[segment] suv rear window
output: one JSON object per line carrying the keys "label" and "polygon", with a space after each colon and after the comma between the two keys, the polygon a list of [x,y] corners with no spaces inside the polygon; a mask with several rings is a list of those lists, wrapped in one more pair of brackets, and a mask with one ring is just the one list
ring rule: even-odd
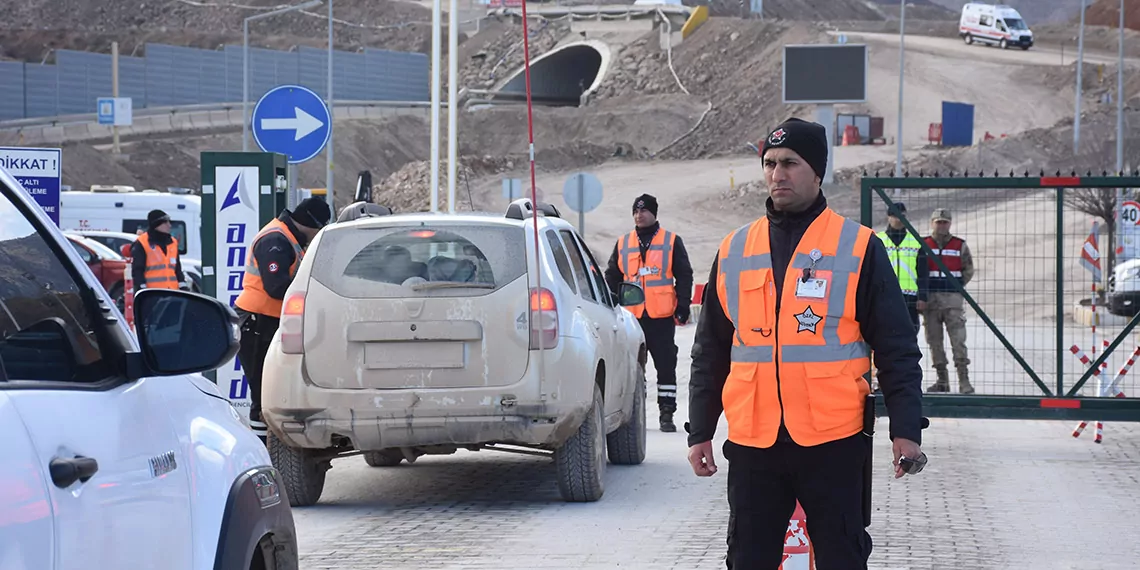
{"label": "suv rear window", "polygon": [[326,230],[316,255],[311,277],[344,298],[379,298],[481,296],[495,291],[526,273],[525,231],[517,226],[449,225],[384,227],[371,229],[353,228]]}

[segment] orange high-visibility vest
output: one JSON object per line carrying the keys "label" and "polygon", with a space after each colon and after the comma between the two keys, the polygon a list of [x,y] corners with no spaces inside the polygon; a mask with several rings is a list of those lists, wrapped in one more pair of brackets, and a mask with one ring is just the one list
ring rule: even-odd
{"label": "orange high-visibility vest", "polygon": [[[260,239],[271,233],[277,232],[283,234],[292,245],[295,255],[294,261],[288,269],[290,279],[294,276],[303,256],[303,250],[285,223],[278,219],[274,219],[262,228],[251,243],[242,281],[242,291],[234,303],[239,309],[276,318],[280,318],[284,301],[271,297],[266,293],[261,276],[262,270],[259,266],[253,252]],[[268,271],[275,272],[280,268],[268,267]]]}
{"label": "orange high-visibility vest", "polygon": [[179,289],[176,271],[178,250],[178,240],[172,236],[172,242],[164,248],[150,243],[148,233],[143,233],[136,238],[142,245],[146,253],[144,277],[145,281],[145,288],[158,289]]}
{"label": "orange high-visibility vest", "polygon": [[673,261],[673,251],[676,235],[668,231],[656,231],[647,250],[645,261],[641,261],[638,233],[634,230],[627,234],[620,243],[618,261],[619,268],[627,281],[638,283],[644,291],[645,300],[643,304],[624,307],[635,316],[640,318],[644,310],[650,318],[673,318],[677,305],[676,292],[674,288]]}
{"label": "orange high-visibility vest", "polygon": [[[870,350],[855,319],[857,283],[872,230],[840,216],[828,207],[806,230],[787,269],[782,291],[776,292],[769,241],[769,223],[766,216],[735,231],[723,240],[718,253],[717,289],[723,310],[736,328],[731,354],[731,367],[722,395],[730,440],[744,446],[769,447],[776,441],[782,417],[792,439],[801,445],[812,446],[854,435],[862,429],[864,401],[871,388],[862,376],[870,370]],[[811,283],[825,279],[825,285],[797,297],[797,285],[802,281],[804,268],[812,268],[815,260]],[[779,315],[776,311],[777,294],[780,300]]]}

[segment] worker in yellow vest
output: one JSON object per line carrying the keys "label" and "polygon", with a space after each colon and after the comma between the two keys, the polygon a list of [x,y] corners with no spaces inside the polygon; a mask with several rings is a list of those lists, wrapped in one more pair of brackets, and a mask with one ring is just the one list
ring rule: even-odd
{"label": "worker in yellow vest", "polygon": [[616,297],[622,281],[637,283],[644,290],[645,300],[643,304],[625,307],[639,320],[657,375],[657,399],[661,432],[675,432],[676,428],[673,418],[676,408],[677,387],[676,374],[678,348],[675,343],[676,323],[685,324],[689,321],[693,280],[691,264],[681,238],[672,232],[662,229],[657,217],[658,203],[654,196],[643,194],[634,200],[632,211],[635,228],[617,240],[605,274],[607,284]]}
{"label": "worker in yellow vest", "polygon": [[819,569],[865,569],[873,545],[865,528],[870,524],[871,444],[875,407],[865,375],[874,359],[889,416],[896,477],[919,472],[926,461],[920,447],[923,424],[920,354],[916,335],[907,320],[901,292],[882,244],[872,230],[829,209],[821,188],[830,146],[823,126],[792,118],[767,134],[760,153],[769,195],[766,215],[725,236],[711,267],[692,351],[688,430],[689,460],[695,475],[708,478],[717,472],[712,443],[722,411],[729,431],[722,451],[729,464],[727,491],[729,506],[727,567],[731,569],[775,569],[781,564],[787,526],[797,502],[802,505]]}
{"label": "worker in yellow vest", "polygon": [[241,339],[238,356],[249,387],[251,403],[249,419],[251,429],[266,443],[267,427],[261,416],[262,369],[269,345],[279,326],[284,298],[309,243],[331,218],[331,211],[327,203],[318,198],[307,198],[299,203],[292,212],[287,209],[263,227],[253,239],[242,283],[242,292],[234,303],[240,318]]}
{"label": "worker in yellow vest", "polygon": [[169,217],[164,211],[157,209],[149,212],[147,220],[148,228],[145,232],[139,233],[130,250],[131,264],[131,277],[133,281],[135,294],[144,289],[185,289],[185,280],[180,261],[178,240],[171,234],[171,222]]}
{"label": "worker in yellow vest", "polygon": [[899,282],[916,334],[920,327],[919,315],[925,308],[927,298],[929,269],[925,253],[918,238],[908,232],[902,220],[907,211],[904,202],[895,202],[888,210],[888,228],[878,234],[885,247],[894,272]]}

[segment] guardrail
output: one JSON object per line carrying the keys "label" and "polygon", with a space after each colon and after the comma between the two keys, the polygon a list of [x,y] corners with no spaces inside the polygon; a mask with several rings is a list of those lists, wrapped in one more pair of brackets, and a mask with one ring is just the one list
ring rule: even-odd
{"label": "guardrail", "polygon": [[[244,121],[242,102],[139,109],[133,113],[132,125],[119,128],[120,136],[124,137],[196,130],[239,129]],[[99,124],[95,113],[16,120],[0,122],[0,144],[38,145],[111,139],[113,126]],[[333,102],[333,115],[335,120],[354,119],[374,119],[406,114],[427,114],[430,109],[430,101],[357,101],[345,100]],[[250,113],[255,102],[250,102]],[[446,103],[441,103],[441,107],[446,108]]]}

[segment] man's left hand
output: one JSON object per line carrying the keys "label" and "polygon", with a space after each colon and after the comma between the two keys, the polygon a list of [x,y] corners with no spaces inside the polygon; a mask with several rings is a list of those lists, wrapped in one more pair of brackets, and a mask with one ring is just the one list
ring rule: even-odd
{"label": "man's left hand", "polygon": [[922,454],[920,446],[913,441],[902,438],[895,438],[893,441],[893,454],[894,458],[893,463],[895,467],[895,478],[901,478],[905,473],[900,464],[900,458],[904,456],[908,458],[915,459],[919,458]]}
{"label": "man's left hand", "polygon": [[675,312],[675,316],[678,321],[682,326],[688,323],[690,316],[690,307],[678,307]]}

